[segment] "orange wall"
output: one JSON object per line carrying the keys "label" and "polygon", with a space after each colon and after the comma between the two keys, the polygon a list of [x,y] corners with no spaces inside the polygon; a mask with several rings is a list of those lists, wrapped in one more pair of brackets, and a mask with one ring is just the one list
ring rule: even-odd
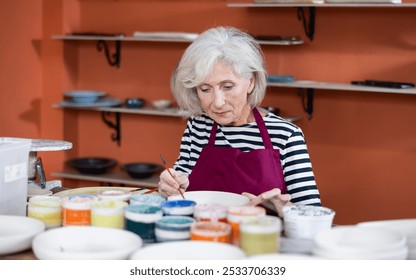
{"label": "orange wall", "polygon": [[[108,67],[103,54],[97,51],[93,42],[64,42],[51,39],[51,35],[74,31],[121,32],[130,35],[135,31],[173,31],[200,32],[214,25],[234,25],[255,34],[268,35],[300,35],[306,42],[302,46],[263,46],[269,71],[274,74],[292,74],[295,78],[335,82],[347,82],[362,79],[380,79],[416,82],[416,54],[415,8],[317,8],[315,39],[311,43],[304,34],[301,23],[296,20],[296,8],[228,8],[225,1],[161,0],[157,1],[107,0],[60,0],[28,1],[19,0],[0,5],[15,11],[14,16],[7,18],[8,24],[0,26],[0,33],[13,32],[14,36],[5,42],[14,57],[28,56],[31,62],[17,63],[2,51],[0,61],[8,63],[0,69],[1,104],[0,135],[64,139],[74,143],[74,149],[66,152],[45,153],[47,172],[62,170],[64,159],[76,156],[107,156],[115,158],[121,163],[132,161],[146,161],[157,162],[161,152],[171,164],[177,156],[179,142],[185,123],[180,118],[156,117],[122,114],[122,144],[120,148],[110,140],[111,130],[102,123],[99,113],[54,109],[50,105],[61,101],[63,91],[80,88],[106,90],[110,96],[122,98],[138,96],[151,100],[171,97],[169,89],[169,75],[187,43],[122,42],[121,68]],[[302,120],[297,123],[304,130],[324,205],[337,210],[335,223],[344,224],[377,219],[416,217],[416,181],[413,170],[416,157],[416,96],[392,94],[315,90],[315,112],[309,121],[301,107],[301,102],[294,89],[271,88],[263,105],[279,107],[283,115],[302,115]],[[41,120],[28,122],[22,115],[32,107],[35,100],[41,100],[42,110],[33,114]],[[28,43],[42,32],[42,57],[40,62],[35,46]],[[27,3],[34,5],[30,11],[37,11],[34,24],[25,23],[29,16],[25,14]],[[3,97],[5,90],[17,92],[11,98]],[[12,67],[16,68],[14,76],[3,69]],[[74,181],[65,181],[66,187],[75,185]],[[10,98],[17,99],[10,106]],[[97,185],[93,181],[82,184]]]}

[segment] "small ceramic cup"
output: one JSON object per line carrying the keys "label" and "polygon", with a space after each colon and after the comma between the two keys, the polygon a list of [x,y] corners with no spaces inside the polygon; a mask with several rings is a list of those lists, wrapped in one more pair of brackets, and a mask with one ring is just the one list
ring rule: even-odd
{"label": "small ceramic cup", "polygon": [[193,218],[185,216],[165,216],[156,221],[155,232],[157,242],[173,241],[184,240],[190,240],[190,231],[191,225],[197,222]]}
{"label": "small ceramic cup", "polygon": [[124,211],[128,204],[127,202],[120,200],[102,200],[96,201],[91,203],[91,226],[108,227],[115,228],[124,229]]}
{"label": "small ceramic cup", "polygon": [[167,216],[172,215],[187,216],[192,217],[194,213],[196,202],[191,200],[172,200],[161,203],[161,206],[165,215]]}
{"label": "small ceramic cup", "polygon": [[62,224],[62,202],[61,198],[52,196],[46,196],[43,195],[39,196],[34,196],[29,199],[28,208],[28,217],[35,218],[45,223],[46,229],[48,229],[56,227],[60,227]]}

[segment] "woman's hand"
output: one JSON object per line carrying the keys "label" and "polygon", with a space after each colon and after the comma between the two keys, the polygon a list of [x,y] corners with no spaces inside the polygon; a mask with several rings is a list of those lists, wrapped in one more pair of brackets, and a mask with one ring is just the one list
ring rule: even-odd
{"label": "woman's hand", "polygon": [[287,206],[292,204],[290,201],[291,197],[290,194],[281,194],[281,191],[278,187],[273,189],[265,192],[257,196],[253,195],[253,194],[245,192],[241,194],[251,199],[250,200],[249,206],[255,206],[260,204],[269,209],[278,213],[279,217],[283,217],[283,213],[282,210],[284,206]]}
{"label": "woman's hand", "polygon": [[179,188],[183,189],[183,193],[189,185],[189,180],[187,176],[180,173],[171,168],[169,169],[172,175],[172,176],[171,176],[167,170],[165,170],[161,173],[160,178],[158,185],[158,190],[159,194],[166,198],[172,195],[176,195],[179,194]]}

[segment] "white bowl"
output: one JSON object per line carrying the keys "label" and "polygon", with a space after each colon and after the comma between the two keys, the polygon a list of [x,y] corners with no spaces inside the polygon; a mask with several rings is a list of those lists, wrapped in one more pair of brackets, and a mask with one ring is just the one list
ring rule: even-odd
{"label": "white bowl", "polygon": [[230,244],[206,241],[193,241],[190,240],[186,241],[179,241],[159,243],[146,246],[137,250],[130,257],[131,260],[206,260],[233,260],[242,259],[246,257],[245,253],[238,247]]}
{"label": "white bowl", "polygon": [[171,105],[171,101],[169,100],[162,99],[160,100],[156,100],[152,102],[152,103],[155,108],[160,110],[169,108]]}
{"label": "white bowl", "polygon": [[37,236],[33,241],[32,248],[35,255],[38,259],[49,260],[55,259],[64,260],[78,259],[81,260],[101,260],[105,259],[112,260],[128,259],[132,253],[143,245],[142,239],[137,235],[129,231],[112,228],[88,226],[69,226],[49,230]]}
{"label": "white bowl", "polygon": [[106,93],[105,92],[90,90],[73,90],[75,91],[70,91],[64,92],[64,96],[71,98],[71,101],[75,103],[86,104],[97,102],[99,98],[106,95]]}
{"label": "white bowl", "polygon": [[397,231],[407,236],[414,236],[416,233],[416,219],[393,219],[391,220],[384,220],[370,221],[358,223],[357,226],[362,227],[368,227],[385,228]]}
{"label": "white bowl", "polygon": [[32,243],[33,238],[37,235],[41,233],[45,230],[45,224],[41,221],[30,217],[18,216],[0,215],[0,255],[4,255],[18,252],[26,250],[30,248]]}
{"label": "white bowl", "polygon": [[[215,204],[224,205],[228,207],[235,206],[245,206],[250,202],[249,198],[242,195],[229,192],[213,191],[190,191],[184,193],[185,199],[194,201],[198,204]],[[180,200],[183,198],[179,195],[169,196],[167,200]]]}
{"label": "white bowl", "polygon": [[314,253],[322,257],[341,259],[395,259],[407,256],[406,238],[402,234],[388,229],[359,227],[355,226],[338,226],[326,231],[321,232],[316,235]]}

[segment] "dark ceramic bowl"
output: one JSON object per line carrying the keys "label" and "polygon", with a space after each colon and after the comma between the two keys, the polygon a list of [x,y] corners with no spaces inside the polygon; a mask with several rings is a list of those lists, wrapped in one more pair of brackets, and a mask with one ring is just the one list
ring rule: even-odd
{"label": "dark ceramic bowl", "polygon": [[77,158],[71,159],[66,162],[68,166],[75,168],[78,172],[85,174],[101,174],[105,173],[115,166],[118,163],[113,159],[109,158],[93,157],[85,157],[83,158]]}
{"label": "dark ceramic bowl", "polygon": [[142,108],[144,106],[145,102],[146,101],[142,98],[127,98],[124,103],[125,107],[130,108]]}
{"label": "dark ceramic bowl", "polygon": [[121,166],[121,168],[127,172],[130,176],[137,179],[141,179],[148,178],[156,174],[161,172],[164,169],[163,166],[157,164],[140,162],[135,162],[137,163],[128,163]]}

